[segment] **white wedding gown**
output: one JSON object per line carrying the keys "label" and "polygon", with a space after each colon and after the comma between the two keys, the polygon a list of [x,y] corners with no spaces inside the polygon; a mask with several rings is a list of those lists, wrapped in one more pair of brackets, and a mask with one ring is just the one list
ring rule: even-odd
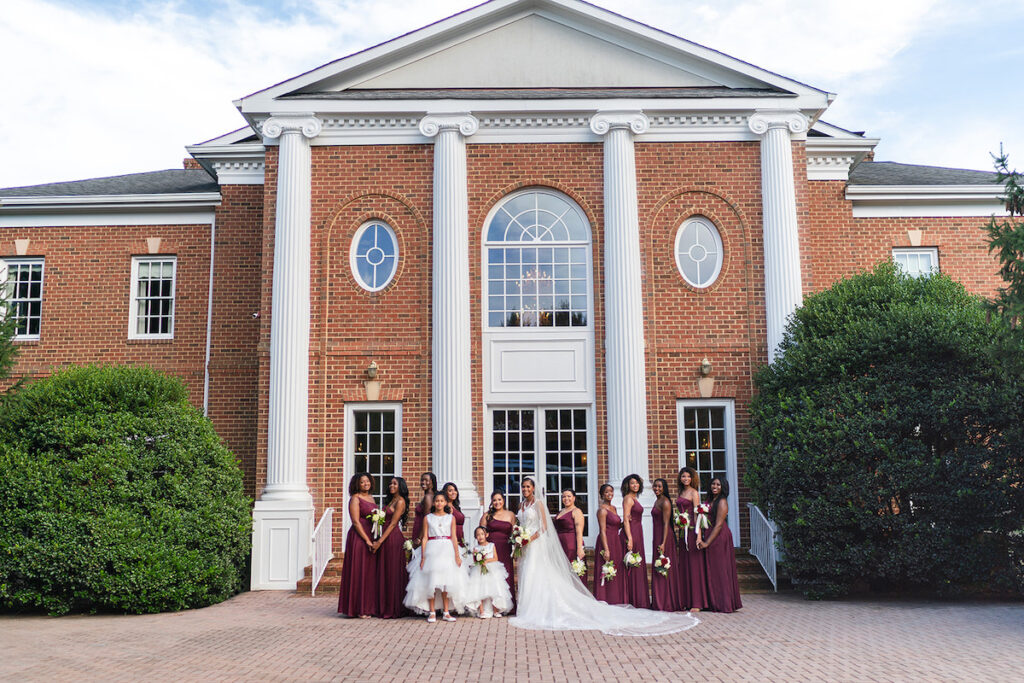
{"label": "white wedding gown", "polygon": [[520,524],[531,534],[539,532],[538,538],[526,545],[518,570],[518,602],[516,616],[509,619],[512,625],[520,628],[536,630],[598,630],[612,636],[658,636],[686,630],[700,623],[692,614],[655,611],[624,606],[610,605],[595,598],[571,569],[554,531],[554,527],[542,504],[524,505],[520,513]]}

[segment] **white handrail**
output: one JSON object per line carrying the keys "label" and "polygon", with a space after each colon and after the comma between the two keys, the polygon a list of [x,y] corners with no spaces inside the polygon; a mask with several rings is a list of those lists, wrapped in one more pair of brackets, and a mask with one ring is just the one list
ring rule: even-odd
{"label": "white handrail", "polygon": [[332,548],[333,514],[333,508],[327,508],[324,512],[314,530],[312,541],[313,550],[312,573],[311,596],[315,596],[315,590],[325,571],[329,561],[333,558]]}
{"label": "white handrail", "polygon": [[776,539],[777,527],[754,503],[748,503],[750,514],[750,551],[759,561],[776,591],[777,591],[777,564],[781,554],[778,549]]}

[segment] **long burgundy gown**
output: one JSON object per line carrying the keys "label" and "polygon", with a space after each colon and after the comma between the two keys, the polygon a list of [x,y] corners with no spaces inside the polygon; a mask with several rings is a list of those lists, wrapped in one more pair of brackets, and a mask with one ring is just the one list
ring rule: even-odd
{"label": "long burgundy gown", "polygon": [[[661,510],[655,505],[652,509],[653,532],[652,545],[651,608],[656,610],[667,611],[677,611],[682,609],[679,599],[679,583],[673,574],[677,571],[678,563],[674,531],[670,528],[664,546],[663,554],[671,563],[668,576],[663,576],[653,568],[653,563],[658,557],[658,546],[663,538],[665,526]],[[671,527],[671,514],[669,524]]]}
{"label": "long burgundy gown", "polygon": [[[647,568],[644,545],[642,522],[644,509],[636,499],[634,501],[630,509],[629,521],[634,551],[641,555],[641,565],[621,572],[624,582],[626,602],[638,608],[650,608],[649,588],[647,576]],[[628,546],[624,528],[620,532],[620,541],[625,553]]]}
{"label": "long burgundy gown", "polygon": [[498,559],[502,562],[507,572],[507,583],[512,599],[512,609],[508,614],[514,614],[516,607],[516,595],[514,585],[514,568],[510,540],[513,524],[489,517],[486,526],[489,541],[494,544]]}
{"label": "long burgundy gown", "polygon": [[711,609],[717,612],[730,613],[740,609],[742,605],[739,588],[732,533],[725,519],[719,533],[712,543],[704,550],[706,567],[707,593]]}
{"label": "long burgundy gown", "polygon": [[[554,525],[563,550],[567,558],[570,563],[577,559],[577,543],[576,524],[574,515],[570,512],[560,517],[556,517],[554,521]],[[585,585],[587,581],[586,572],[580,579]]]}
{"label": "long burgundy gown", "polygon": [[459,545],[465,545],[464,534],[465,515],[458,509],[451,505],[451,513],[455,519],[457,540],[458,540]]}
{"label": "long burgundy gown", "polygon": [[429,513],[429,506],[424,504],[422,501],[414,507],[414,518],[411,539],[412,537],[413,542],[418,545],[421,537],[425,516]]}
{"label": "long burgundy gown", "polygon": [[687,533],[686,542],[677,544],[677,566],[680,570],[677,575],[679,590],[680,609],[704,609],[708,607],[704,551],[696,548],[696,521],[692,501],[681,496],[675,501],[680,512],[685,512],[690,515],[691,525]]}
{"label": "long burgundy gown", "polygon": [[367,537],[371,538],[372,523],[367,517],[377,505],[375,501],[359,498],[359,520],[351,520],[352,524],[347,534],[340,589],[338,613],[353,617],[367,615],[374,616],[378,615],[378,556],[373,554],[356,530],[355,524],[361,525]]}
{"label": "long burgundy gown", "polygon": [[609,510],[606,515],[605,526],[605,537],[607,541],[609,555],[608,560],[613,562],[617,573],[615,579],[602,584],[601,569],[606,560],[601,554],[604,547],[599,535],[595,551],[594,594],[596,599],[611,604],[623,604],[627,602],[625,595],[625,569],[623,565],[624,546],[620,539],[622,520],[616,513]]}
{"label": "long burgundy gown", "polygon": [[[407,562],[403,546],[405,540],[400,527],[396,526],[377,550],[379,617],[384,618],[399,618],[407,614],[403,602],[408,582]],[[386,517],[384,529],[390,524],[394,515],[394,508],[389,506],[385,509]]]}

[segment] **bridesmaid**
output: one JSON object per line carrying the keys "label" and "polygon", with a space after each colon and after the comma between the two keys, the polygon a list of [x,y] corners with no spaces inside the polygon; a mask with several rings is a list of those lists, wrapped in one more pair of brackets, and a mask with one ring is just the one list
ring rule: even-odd
{"label": "bridesmaid", "polygon": [[698,548],[698,542],[702,537],[696,527],[695,509],[700,502],[699,485],[699,477],[696,471],[689,467],[683,467],[678,474],[679,497],[675,501],[680,512],[688,514],[691,522],[684,541],[677,544],[677,566],[680,571],[676,575],[679,588],[680,609],[689,609],[695,613],[708,606],[705,572],[704,551]]}
{"label": "bridesmaid", "polygon": [[620,533],[625,552],[638,552],[642,558],[639,566],[624,571],[625,601],[637,608],[650,608],[650,600],[642,525],[643,508],[637,499],[643,489],[643,483],[638,475],[632,473],[623,480],[621,488],[623,499],[623,525]]}
{"label": "bridesmaid", "polygon": [[411,537],[413,542],[414,548],[418,548],[421,543],[422,529],[426,515],[431,511],[433,498],[437,491],[437,479],[435,474],[431,472],[421,474],[420,483],[422,493],[421,498],[414,511],[414,519],[412,533]]}
{"label": "bridesmaid", "polygon": [[[669,496],[669,486],[666,480],[659,478],[653,482],[653,491],[657,498],[652,510],[653,533],[652,548],[651,607],[656,610],[667,611],[677,611],[683,608],[679,603],[679,587],[674,575],[678,562],[674,532],[672,523],[673,511],[673,502]],[[671,563],[669,574],[665,577],[652,567],[660,555],[664,555]]]}
{"label": "bridesmaid", "polygon": [[[583,542],[584,514],[576,505],[576,493],[571,489],[564,489],[561,494],[563,507],[555,518],[554,525],[560,542],[569,562],[579,559],[585,561],[585,554]],[[587,577],[585,573],[581,578],[585,586]]]}
{"label": "bridesmaid", "polygon": [[384,501],[386,517],[384,530],[380,538],[372,546],[377,555],[378,569],[378,582],[379,616],[386,619],[393,618],[400,618],[407,613],[403,601],[408,580],[407,563],[403,547],[404,537],[402,531],[407,519],[409,504],[409,490],[404,478],[394,476],[390,481],[387,494]]}
{"label": "bridesmaid", "polygon": [[[625,580],[625,571],[622,562],[624,552],[619,534],[622,522],[612,502],[614,495],[614,487],[606,482],[599,490],[600,504],[597,515],[599,535],[595,557],[594,592],[596,599],[611,604],[622,604],[626,603],[624,586]],[[617,573],[616,578],[602,584],[601,566],[608,561],[613,562]]]}
{"label": "bridesmaid", "polygon": [[728,482],[716,477],[710,483],[711,500],[709,519],[710,531],[706,539],[698,544],[704,549],[707,574],[708,596],[711,608],[717,612],[730,613],[742,608],[737,573],[732,534],[727,522],[729,489]]}
{"label": "bridesmaid", "polygon": [[378,592],[377,587],[378,559],[374,551],[374,542],[371,538],[372,523],[367,517],[377,506],[372,496],[372,480],[368,473],[357,473],[351,478],[348,491],[350,496],[349,511],[351,525],[346,538],[345,553],[342,570],[338,612],[350,617],[367,618],[378,614]]}
{"label": "bridesmaid", "polygon": [[494,544],[498,559],[502,562],[507,572],[507,583],[512,599],[512,609],[505,614],[511,615],[515,613],[516,605],[514,582],[514,570],[510,538],[513,527],[516,521],[515,514],[506,508],[506,502],[503,492],[495,491],[491,497],[491,503],[489,508],[481,519],[480,524],[487,530],[488,540]]}
{"label": "bridesmaid", "polygon": [[442,491],[445,495],[448,501],[451,512],[455,520],[456,526],[457,539],[459,546],[465,546],[464,531],[465,516],[461,509],[458,487],[452,482],[446,482],[442,488]]}

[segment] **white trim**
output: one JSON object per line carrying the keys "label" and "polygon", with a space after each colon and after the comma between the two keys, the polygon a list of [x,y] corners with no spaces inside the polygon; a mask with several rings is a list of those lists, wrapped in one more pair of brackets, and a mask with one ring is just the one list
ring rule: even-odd
{"label": "white trim", "polygon": [[193,225],[211,225],[216,213],[210,209],[188,208],[176,210],[171,209],[151,211],[141,210],[142,206],[130,211],[96,211],[71,207],[59,210],[55,207],[49,207],[44,211],[10,211],[0,208],[0,228],[62,227],[113,226]]}
{"label": "white trim", "polygon": [[100,208],[124,207],[129,208],[151,207],[158,208],[172,208],[219,206],[221,202],[220,192],[198,193],[136,194],[126,195],[77,195],[55,196],[10,196],[0,197],[0,207],[5,208],[49,207],[62,206],[76,206]]}
{"label": "white trim", "polygon": [[891,250],[891,257],[894,263],[902,270],[902,266],[897,259],[897,254],[901,254],[919,256],[927,254],[931,259],[933,268],[930,271],[917,274],[906,273],[916,277],[932,275],[941,271],[940,267],[938,247],[934,246],[928,247],[893,247]]}
{"label": "white trim", "polygon": [[[128,339],[133,340],[169,340],[174,338],[177,297],[176,286],[176,275],[178,259],[177,255],[169,254],[165,255],[140,255],[132,256],[131,263],[129,310]],[[145,262],[161,262],[164,261],[172,261],[171,286],[172,292],[169,331],[165,333],[137,333],[138,313],[137,309],[138,271],[139,264]]]}
{"label": "white trim", "polygon": [[[343,515],[342,533],[343,545],[351,524],[349,509],[348,481],[354,474],[354,411],[382,411],[393,410],[395,414],[395,476],[402,476],[402,445],[403,441],[402,402],[394,402],[374,401],[372,402],[346,402],[344,407],[342,495]],[[414,503],[410,501],[409,519],[412,519]]]}
{"label": "white trim", "polygon": [[[697,215],[687,219],[678,227],[673,247],[674,256],[677,270],[686,283],[697,289],[706,289],[717,281],[724,263],[724,246],[720,232],[715,224],[709,219],[703,216]],[[680,260],[679,242],[685,229],[690,225],[695,223],[700,224],[710,229],[718,249],[717,261],[714,272],[704,284],[696,283],[690,280],[685,273]]]}
{"label": "white trim", "polygon": [[740,547],[742,543],[740,532],[740,510],[738,502],[738,479],[736,445],[735,399],[677,399],[676,422],[677,454],[678,468],[686,465],[683,434],[683,412],[685,408],[721,407],[725,409],[724,418],[726,449],[726,467],[730,490],[728,501],[729,508],[728,523],[732,533],[735,547]]}
{"label": "white trim", "polygon": [[890,217],[982,217],[1008,215],[1002,199],[1005,190],[998,184],[982,185],[847,185],[845,197],[852,202],[853,218]]}
{"label": "white trim", "polygon": [[[394,230],[387,222],[377,219],[373,219],[364,223],[357,229],[350,243],[349,256],[349,263],[352,275],[358,285],[367,292],[377,292],[386,288],[394,279],[398,272],[401,255],[400,250],[400,245]],[[392,240],[394,249],[394,263],[392,271],[385,281],[378,286],[374,286],[364,281],[358,268],[356,251],[359,241],[368,228],[374,225],[378,225],[383,227]]]}
{"label": "white trim", "polygon": [[33,264],[38,262],[41,266],[40,281],[40,333],[35,335],[29,334],[20,335],[15,334],[11,340],[15,342],[30,341],[39,341],[41,337],[42,325],[42,316],[45,291],[45,283],[46,273],[45,256],[37,257],[29,257],[5,257],[0,260],[4,264],[4,268],[0,273],[4,277],[0,284],[0,289],[4,290],[1,295],[5,298],[9,298],[10,293],[6,291],[7,283],[9,276],[9,268],[12,264],[21,263]]}
{"label": "white trim", "polygon": [[805,146],[807,163],[807,180],[848,180],[850,170],[863,160],[876,146],[880,140],[866,138],[860,139],[807,137]]}

